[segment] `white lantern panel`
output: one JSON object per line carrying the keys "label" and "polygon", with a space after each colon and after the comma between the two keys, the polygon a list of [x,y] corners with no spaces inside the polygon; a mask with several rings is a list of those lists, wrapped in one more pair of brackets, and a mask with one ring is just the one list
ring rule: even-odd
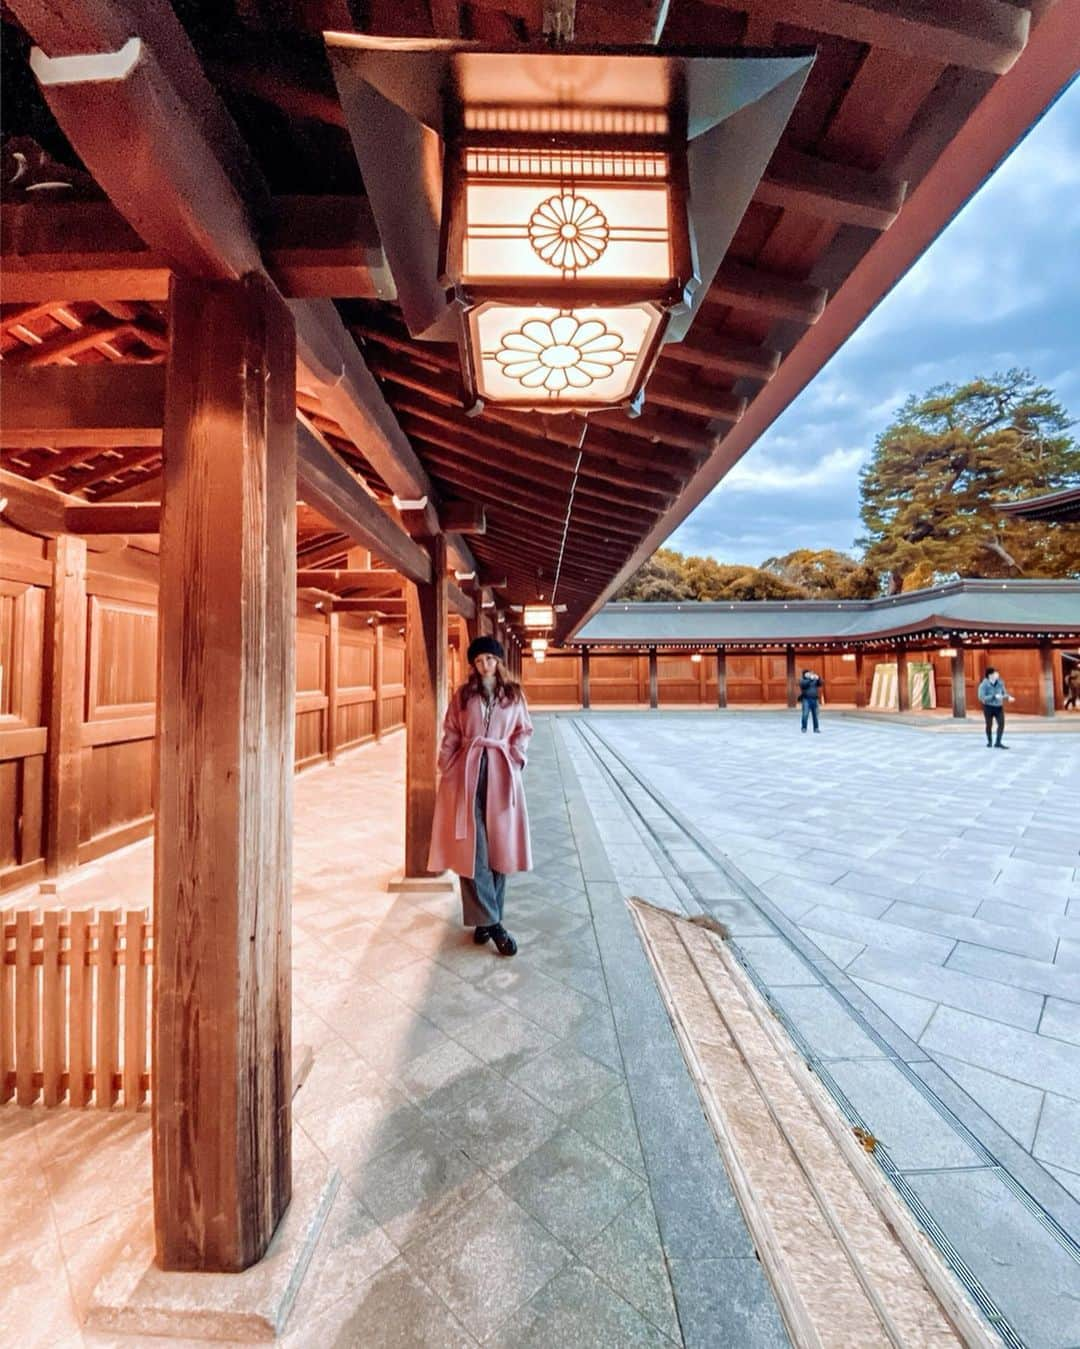
{"label": "white lantern panel", "polygon": [[566,185],[556,179],[550,183],[468,182],[465,191],[466,214],[463,255],[464,283],[572,279],[613,283],[645,282],[661,285],[673,277],[673,265],[668,186],[664,183]]}
{"label": "white lantern panel", "polygon": [[632,396],[639,375],[653,348],[663,315],[655,305],[588,307],[565,310],[547,307],[511,306],[492,303],[479,306],[467,316],[479,397],[494,402],[510,402],[537,407],[616,405]]}
{"label": "white lantern panel", "polygon": [[549,605],[525,605],[523,611],[523,625],[527,628],[548,628],[554,626],[554,608]]}

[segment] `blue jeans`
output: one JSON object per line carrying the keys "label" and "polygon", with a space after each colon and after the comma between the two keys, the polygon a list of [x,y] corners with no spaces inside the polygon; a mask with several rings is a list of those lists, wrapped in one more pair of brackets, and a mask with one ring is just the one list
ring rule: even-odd
{"label": "blue jeans", "polygon": [[488,774],[487,750],[481,754],[474,808],[476,847],[473,878],[460,877],[463,914],[463,925],[469,927],[487,927],[502,922],[506,876],[492,871],[489,860],[486,827],[486,805]]}
{"label": "blue jeans", "polygon": [[805,697],[802,700],[801,727],[804,732],[807,728],[808,719],[812,716],[813,724],[813,728],[815,732],[819,730],[818,700]]}

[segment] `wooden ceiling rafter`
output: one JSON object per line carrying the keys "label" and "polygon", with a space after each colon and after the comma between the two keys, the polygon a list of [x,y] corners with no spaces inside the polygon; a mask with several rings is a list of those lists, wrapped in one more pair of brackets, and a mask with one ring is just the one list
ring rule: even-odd
{"label": "wooden ceiling rafter", "polygon": [[[796,19],[799,27],[930,60],[998,74],[1008,71],[1023,51],[1029,32],[1029,11],[1000,0],[938,0],[928,5],[919,0],[799,0]],[[791,6],[783,0],[739,0],[739,6],[756,21],[777,25],[792,22]],[[725,4],[727,0],[705,0],[710,4]]]}
{"label": "wooden ceiling rafter", "polygon": [[[93,34],[82,35],[92,50],[117,51],[100,45],[105,33],[127,32],[111,78],[103,83],[88,66],[88,80],[72,82],[67,70],[39,52],[32,60],[38,80],[58,121],[114,203],[151,249],[158,248],[179,270],[227,280],[266,271],[251,221],[268,210],[268,192],[235,126],[207,80],[184,30],[164,0],[143,0],[136,19],[112,0],[95,0]],[[392,490],[411,497],[425,495],[426,476],[330,302],[292,302],[301,377],[311,377],[340,425]],[[72,35],[34,0],[17,0],[14,9],[44,51],[68,51]],[[456,560],[466,569],[475,562],[467,545],[457,537],[449,541]],[[129,173],[132,144],[146,146],[143,174]],[[175,88],[177,75],[187,81],[180,96]],[[227,171],[229,164],[238,167],[235,180]]]}
{"label": "wooden ceiling rafter", "polygon": [[[486,451],[493,451],[514,471],[538,474],[538,481],[561,481],[557,474],[573,474],[576,460],[562,454],[556,458],[505,432],[500,435],[490,435],[475,421],[461,425],[453,419],[410,404],[398,403],[397,409],[405,427],[418,436],[452,448],[457,444],[490,461]],[[636,479],[625,470],[609,471],[601,456],[592,452],[586,442],[578,477],[583,482],[625,487],[636,493],[669,499],[677,493],[678,483],[668,475],[655,474],[643,469]],[[439,439],[440,433],[454,438],[449,444]],[[417,427],[417,421],[427,424]],[[439,430],[430,430],[428,424]]]}

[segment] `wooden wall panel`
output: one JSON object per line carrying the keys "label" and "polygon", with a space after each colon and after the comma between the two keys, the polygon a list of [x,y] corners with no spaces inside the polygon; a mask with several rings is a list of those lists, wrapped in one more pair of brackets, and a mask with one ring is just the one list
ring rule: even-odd
{"label": "wooden wall panel", "polygon": [[560,655],[554,654],[548,656],[543,663],[538,663],[528,655],[523,655],[522,668],[522,682],[526,697],[531,704],[540,707],[547,705],[579,706],[581,701],[580,657],[573,654]]}
{"label": "wooden wall panel", "polygon": [[45,759],[47,744],[43,696],[46,602],[53,571],[43,543],[0,526],[0,891],[32,880],[44,873]]}
{"label": "wooden wall panel", "polygon": [[83,770],[79,861],[84,862],[149,833],[152,829],[154,741],[152,737],[103,744],[83,750]]}

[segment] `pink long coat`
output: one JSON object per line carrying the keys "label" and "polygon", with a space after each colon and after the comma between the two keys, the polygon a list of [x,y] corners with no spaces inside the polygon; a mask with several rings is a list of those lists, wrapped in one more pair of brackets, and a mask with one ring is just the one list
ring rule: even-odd
{"label": "pink long coat", "polygon": [[533,728],[523,695],[517,702],[500,702],[495,704],[485,737],[483,699],[474,696],[463,709],[456,691],[446,712],[438,766],[441,774],[436,800],[428,865],[431,872],[440,872],[448,868],[463,876],[473,877],[476,847],[474,806],[481,754],[487,748],[488,774],[486,815],[489,861],[493,871],[506,874],[532,869],[529,824],[521,774]]}

